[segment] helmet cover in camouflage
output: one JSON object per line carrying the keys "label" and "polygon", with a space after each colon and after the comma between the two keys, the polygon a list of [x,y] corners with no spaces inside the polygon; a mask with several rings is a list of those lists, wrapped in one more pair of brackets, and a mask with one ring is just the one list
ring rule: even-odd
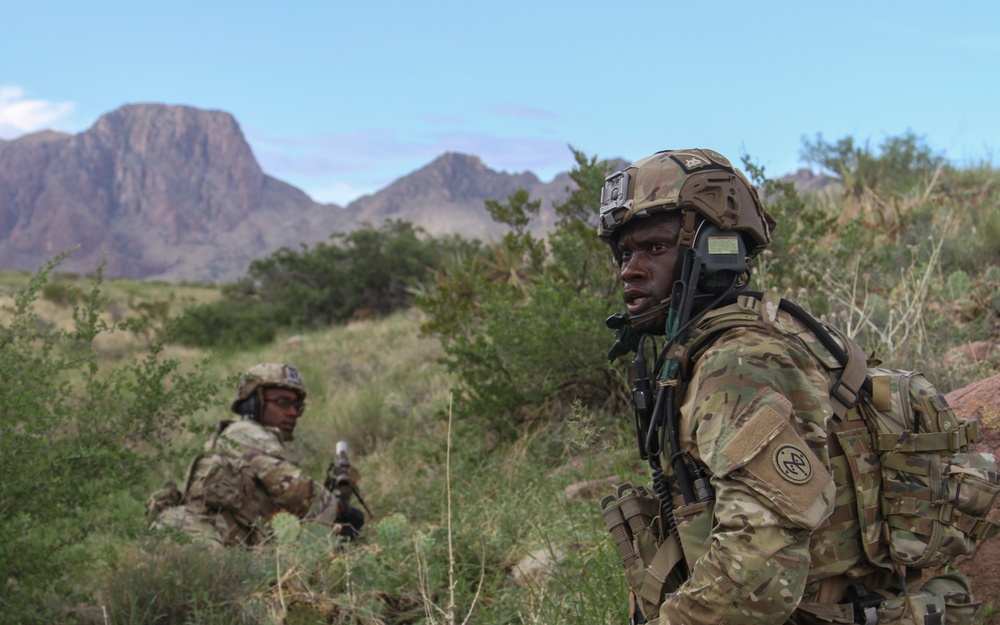
{"label": "helmet cover in camouflage", "polygon": [[298,394],[300,399],[305,399],[307,392],[299,372],[295,367],[286,364],[265,363],[252,366],[242,377],[237,385],[231,407],[233,413],[240,414],[239,404],[250,397],[259,389],[269,387],[276,387],[289,389],[294,391]]}
{"label": "helmet cover in camouflage", "polygon": [[692,223],[685,226],[688,231],[687,239],[682,235],[681,246],[690,246],[693,236],[693,217],[698,214],[723,230],[739,231],[744,235],[751,259],[769,245],[775,221],[764,208],[756,191],[743,174],[718,152],[706,148],[662,151],[637,161],[624,170],[607,177],[602,193],[598,235],[612,246],[616,231],[633,219],[674,211],[692,215]]}

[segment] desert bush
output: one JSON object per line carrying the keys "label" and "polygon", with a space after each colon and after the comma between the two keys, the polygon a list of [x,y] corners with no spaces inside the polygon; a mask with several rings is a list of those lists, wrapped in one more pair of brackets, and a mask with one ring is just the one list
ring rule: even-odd
{"label": "desert bush", "polygon": [[318,327],[349,320],[356,309],[372,308],[384,314],[409,307],[411,299],[406,287],[425,276],[428,270],[436,265],[440,249],[444,244],[408,222],[387,220],[379,229],[368,225],[346,233],[335,233],[329,242],[318,243],[312,249],[304,247],[300,250],[282,249],[269,257],[252,263],[245,277],[226,290],[230,297],[247,303],[262,302],[274,307],[285,324],[294,327]]}
{"label": "desert bush", "polygon": [[942,251],[943,266],[977,273],[987,267],[1000,266],[1000,172],[986,165],[982,165],[966,170],[946,168],[937,200],[924,219],[929,226],[946,237]]}
{"label": "desert bush", "polygon": [[165,445],[171,432],[180,428],[181,420],[205,407],[214,390],[197,364],[182,367],[178,361],[163,357],[161,343],[153,343],[145,354],[107,368],[100,367],[93,340],[102,333],[135,329],[136,323],[107,325],[100,317],[103,300],[100,270],[93,280],[91,290],[74,309],[74,328],[64,331],[39,322],[33,306],[53,270],[65,256],[59,257],[37,272],[6,311],[10,319],[0,327],[0,473],[0,593],[0,622],[23,623],[42,617],[47,593],[69,598],[78,588],[73,575],[81,564],[85,540],[97,531],[108,534],[127,532],[136,527],[134,520],[117,517],[111,498],[127,492],[144,499],[145,478],[154,467],[173,456]]}
{"label": "desert bush", "polygon": [[62,278],[46,282],[42,288],[41,294],[42,298],[59,306],[70,306],[78,302],[82,294],[76,286],[66,279]]}
{"label": "desert bush", "polygon": [[834,238],[838,218],[819,197],[800,195],[792,183],[780,181],[767,177],[765,168],[757,163],[748,154],[742,157],[743,170],[758,189],[763,203],[776,222],[770,245],[760,256],[752,267],[754,288],[765,290],[774,288],[791,294],[810,284],[813,278],[812,274],[802,269],[829,263],[828,243]]}
{"label": "desert bush", "polygon": [[886,137],[876,150],[872,148],[869,141],[857,142],[852,136],[846,136],[833,143],[828,142],[818,133],[813,141],[803,136],[800,156],[805,162],[817,165],[842,181],[846,189],[847,197],[872,209],[878,210],[885,206],[888,195],[908,192],[934,174],[945,162],[943,157],[934,153],[927,145],[924,138],[910,131],[898,136]]}
{"label": "desert bush", "polygon": [[570,176],[576,184],[566,202],[555,207],[560,220],[546,248],[526,230],[532,216],[537,213],[538,205],[527,202],[527,193],[520,192],[508,197],[506,203],[490,202],[485,206],[495,220],[512,228],[500,242],[484,249],[481,254],[456,258],[436,274],[436,281],[418,296],[416,302],[429,316],[423,330],[441,336],[447,366],[457,379],[457,412],[509,437],[516,437],[518,428],[535,417],[564,418],[574,400],[603,404],[619,395],[614,391],[619,378],[596,345],[611,344],[611,335],[602,322],[616,306],[617,292],[609,253],[595,235],[600,189],[613,164],[574,151],[577,164]]}
{"label": "desert bush", "polygon": [[409,308],[412,302],[411,288],[426,278],[445,256],[457,249],[474,249],[478,244],[454,236],[435,238],[408,222],[387,220],[379,229],[367,225],[352,231],[332,234],[331,240],[298,249],[282,248],[268,257],[253,261],[244,277],[223,288],[223,300],[192,307],[173,334],[179,343],[229,349],[262,345],[272,340],[279,329],[302,331],[350,321],[357,311],[385,314]]}
{"label": "desert bush", "polygon": [[253,599],[274,583],[276,571],[273,559],[254,552],[216,548],[201,544],[148,538],[115,552],[107,563],[106,586],[102,594],[108,622],[117,625],[138,625],[148,623],[168,625],[220,625],[241,622],[266,622],[267,610]]}
{"label": "desert bush", "polygon": [[518,298],[510,287],[500,287],[477,296],[479,323],[466,334],[455,334],[447,344],[449,370],[459,379],[463,410],[472,415],[493,416],[490,426],[507,435],[515,436],[522,423],[534,416],[548,419],[566,415],[567,407],[578,398],[589,405],[605,403],[617,381],[603,351],[594,347],[607,342],[609,333],[601,322],[610,304],[606,299],[578,293],[563,283],[545,279],[532,287],[531,296],[511,306]]}
{"label": "desert bush", "polygon": [[186,346],[229,350],[264,345],[274,340],[282,323],[280,316],[272,307],[264,305],[251,306],[228,300],[223,300],[218,302],[199,304],[189,308],[176,322],[170,337],[174,342]]}
{"label": "desert bush", "polygon": [[[799,196],[766,179],[750,162],[744,165],[764,191],[765,203],[779,221],[771,247],[764,254],[754,276],[759,287],[772,288],[847,329],[865,346],[894,366],[922,369],[944,381],[943,390],[972,381],[985,372],[980,368],[968,368],[962,375],[947,354],[957,343],[998,337],[997,316],[989,274],[1000,258],[1000,196],[997,173],[985,164],[964,170],[948,165],[912,133],[887,139],[878,154],[848,137],[831,146],[818,137],[815,143],[805,142],[804,156],[836,174],[839,168],[846,182],[867,180],[840,199],[819,195]],[[850,208],[858,199],[853,191],[876,188],[880,207],[887,210],[880,218]],[[865,175],[855,171],[852,179],[851,167],[864,169]]]}

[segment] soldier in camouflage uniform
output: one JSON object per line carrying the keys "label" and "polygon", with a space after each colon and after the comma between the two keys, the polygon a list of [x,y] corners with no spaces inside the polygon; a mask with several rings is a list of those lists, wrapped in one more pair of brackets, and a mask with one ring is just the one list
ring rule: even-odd
{"label": "soldier in camouflage uniform", "polygon": [[249,369],[237,386],[231,408],[242,420],[223,420],[189,467],[183,489],[178,490],[169,485],[152,496],[146,512],[153,528],[175,530],[212,545],[253,546],[265,538],[263,523],[278,511],[286,511],[304,520],[325,524],[344,535],[352,536],[364,522],[363,514],[303,472],[285,446],[285,442],[292,440],[297,421],[304,411],[307,392],[297,368],[281,364],[260,364]]}
{"label": "soldier in camouflage uniform", "polygon": [[[863,536],[857,515],[873,503],[874,491],[857,492],[849,477],[848,458],[837,439],[828,368],[820,361],[833,359],[807,327],[766,298],[757,304],[761,323],[718,332],[690,356],[693,366],[660,376],[670,357],[655,362],[650,391],[636,393],[641,452],[653,466],[654,489],[665,505],[647,514],[661,517],[664,546],[652,563],[653,547],[644,554],[623,554],[631,592],[631,621],[662,625],[867,623],[886,622],[903,612],[889,605],[905,581],[915,597],[920,571],[902,571],[884,564],[888,559],[866,555],[884,549],[877,537]],[[674,356],[722,313],[717,308],[725,296],[745,291],[750,273],[741,265],[767,248],[775,223],[746,179],[722,154],[709,150],[674,150],[654,154],[609,177],[602,195],[599,236],[611,246],[622,283],[627,315],[618,315],[618,340],[609,357],[642,352],[659,335],[669,343],[662,351]],[[948,600],[947,625],[969,622],[974,609],[967,580],[957,575],[940,578],[926,587]],[[733,266],[701,267],[701,278],[692,272],[698,265],[691,250],[699,245],[732,250]],[[680,327],[670,303],[687,293],[688,311],[678,311],[692,326]],[[911,615],[903,622],[941,623],[941,612],[925,619]]]}

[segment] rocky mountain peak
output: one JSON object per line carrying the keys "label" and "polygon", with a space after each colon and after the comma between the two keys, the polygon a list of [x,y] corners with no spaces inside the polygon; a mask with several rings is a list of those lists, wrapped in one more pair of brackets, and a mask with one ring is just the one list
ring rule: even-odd
{"label": "rocky mountain peak", "polygon": [[117,210],[132,215],[148,215],[150,225],[162,227],[164,219],[170,221],[171,236],[177,240],[206,217],[229,223],[256,207],[261,198],[264,176],[235,119],[228,112],[196,110],[192,107],[152,104],[148,105],[126,105],[100,118],[90,130],[78,136],[83,149],[105,159],[112,166],[113,197],[118,200]]}
{"label": "rocky mountain peak", "polygon": [[[101,117],[91,128],[74,136],[45,131],[0,144],[0,266],[33,269],[58,253],[76,247],[73,257],[62,266],[65,271],[91,271],[107,257],[106,275],[128,277],[216,280],[234,278],[241,269],[204,261],[211,245],[223,247],[227,237],[242,237],[232,242],[236,250],[217,249],[233,263],[245,263],[282,245],[323,238],[344,219],[336,207],[325,209],[300,191],[263,174],[236,120],[227,112],[161,104],[128,104]],[[274,220],[288,226],[287,235],[274,233]],[[326,220],[330,229],[316,236],[314,227]]]}
{"label": "rocky mountain peak", "polygon": [[533,173],[510,174],[489,169],[479,157],[455,152],[447,152],[420,169],[395,181],[377,194],[361,198],[347,207],[357,221],[379,225],[386,219],[405,219],[421,226],[433,234],[461,233],[467,236],[485,237],[498,231],[484,209],[484,200],[491,199],[504,200],[520,188],[531,190],[543,186]]}
{"label": "rocky mountain peak", "polygon": [[554,205],[565,200],[573,184],[565,173],[544,184],[532,172],[510,173],[491,169],[479,157],[450,151],[372,195],[363,197],[344,208],[316,203],[300,190],[263,173],[236,120],[228,112],[165,104],[127,104],[100,117],[92,127],[76,135],[44,131],[0,143],[0,267],[33,270],[68,248],[77,250],[59,269],[81,273],[93,271],[106,259],[105,276],[117,278],[227,282],[244,275],[251,261],[268,256],[280,248],[311,244],[365,223],[379,228],[386,219],[403,219],[435,235],[457,234],[485,239],[502,234],[507,228],[494,223],[483,206],[486,200],[504,201],[521,188],[543,204],[532,229],[541,234],[555,223]]}

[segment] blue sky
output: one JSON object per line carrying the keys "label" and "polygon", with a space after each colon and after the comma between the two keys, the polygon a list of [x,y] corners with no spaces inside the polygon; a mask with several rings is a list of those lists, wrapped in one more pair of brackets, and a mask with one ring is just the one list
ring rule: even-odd
{"label": "blue sky", "polygon": [[545,180],[573,166],[569,145],[601,158],[637,159],[664,148],[711,147],[737,161],[746,152],[774,177],[798,169],[803,136],[835,140],[848,135],[877,144],[911,130],[954,163],[997,162],[1000,145],[1000,3],[996,2],[793,2],[551,2],[339,1],[232,2],[179,0],[142,2],[19,0],[0,7],[0,138],[12,139],[43,128],[82,132],[102,115],[127,103],[156,102],[228,111],[237,119],[264,170],[323,201],[344,204],[364,193],[374,192],[450,150],[477,155],[491,168],[513,172],[531,170]]}

